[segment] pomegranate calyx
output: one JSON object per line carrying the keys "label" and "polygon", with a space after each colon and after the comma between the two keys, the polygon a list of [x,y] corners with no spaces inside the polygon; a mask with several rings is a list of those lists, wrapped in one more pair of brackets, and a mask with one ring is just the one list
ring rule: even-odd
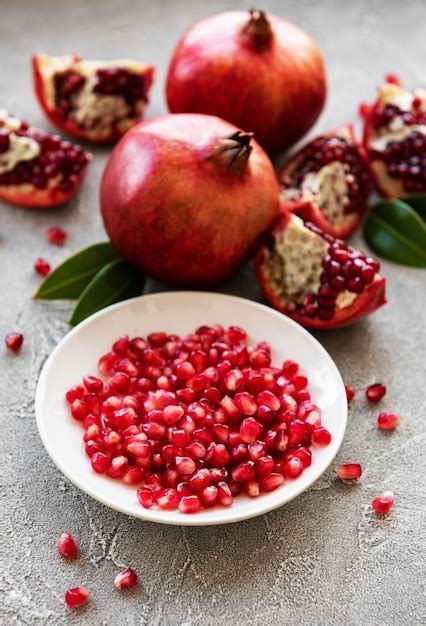
{"label": "pomegranate calyx", "polygon": [[252,9],[249,11],[250,17],[242,29],[242,33],[249,38],[251,43],[255,45],[255,47],[259,49],[267,47],[269,44],[273,34],[270,23],[264,11],[260,10]]}
{"label": "pomegranate calyx", "polygon": [[216,159],[221,163],[225,163],[227,169],[234,171],[243,171],[252,151],[253,148],[250,142],[255,133],[245,133],[241,131],[237,131],[228,137],[221,139],[219,143],[219,146],[212,157]]}

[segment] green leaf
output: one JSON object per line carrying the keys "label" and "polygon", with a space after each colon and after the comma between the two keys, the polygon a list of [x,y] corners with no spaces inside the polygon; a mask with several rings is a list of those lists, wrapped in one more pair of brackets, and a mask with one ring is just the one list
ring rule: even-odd
{"label": "green leaf", "polygon": [[116,259],[121,258],[117,250],[108,242],[104,242],[93,245],[81,250],[67,259],[43,280],[33,297],[36,299],[55,300],[60,299],[78,299],[83,291],[98,272],[107,264]]}
{"label": "green leaf", "polygon": [[419,215],[405,202],[395,199],[387,199],[378,203],[369,214],[364,227],[364,235],[369,246],[377,253],[397,263],[417,267],[426,267],[426,225]]}
{"label": "green leaf", "polygon": [[101,269],[87,286],[81,295],[69,321],[73,327],[92,314],[111,304],[133,297],[141,294],[144,286],[144,277],[132,266],[122,259],[118,259],[113,261]]}
{"label": "green leaf", "polygon": [[407,204],[418,213],[423,220],[426,221],[426,194],[413,194],[400,198],[400,199]]}

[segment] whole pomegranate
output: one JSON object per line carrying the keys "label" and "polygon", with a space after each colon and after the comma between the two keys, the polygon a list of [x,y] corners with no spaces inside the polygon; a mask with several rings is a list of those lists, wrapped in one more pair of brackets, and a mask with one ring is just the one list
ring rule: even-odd
{"label": "whole pomegranate", "polygon": [[291,146],[308,131],[320,115],[326,97],[326,82],[323,60],[318,46],[307,34],[294,25],[278,17],[253,10],[248,13],[244,11],[226,12],[207,18],[193,25],[180,41],[174,53],[168,73],[166,93],[170,111],[175,113],[190,112],[217,115],[247,131],[253,131],[258,142],[270,153],[275,153]]}
{"label": "whole pomegranate", "polygon": [[101,208],[106,228],[112,242],[127,260],[149,275],[168,283],[198,285],[214,284],[229,277],[253,252],[261,236],[272,227],[279,212],[279,188],[271,162],[259,145],[247,134],[227,122],[213,116],[189,114],[160,117],[137,126],[123,137],[113,151],[104,172],[101,184]]}

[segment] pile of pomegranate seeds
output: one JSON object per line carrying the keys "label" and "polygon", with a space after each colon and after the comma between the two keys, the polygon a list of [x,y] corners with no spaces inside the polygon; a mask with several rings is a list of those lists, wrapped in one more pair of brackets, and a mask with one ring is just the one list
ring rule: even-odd
{"label": "pile of pomegranate seeds", "polygon": [[67,239],[67,232],[62,229],[58,227],[50,227],[46,232],[46,236],[48,241],[53,244],[59,246],[63,246]]}
{"label": "pile of pomegranate seeds", "polygon": [[21,348],[24,338],[22,334],[20,333],[10,333],[5,337],[5,342],[6,348],[12,351],[17,352]]}
{"label": "pile of pomegranate seeds", "polygon": [[49,263],[46,259],[42,258],[37,258],[35,262],[34,263],[34,268],[36,272],[43,276],[47,276],[50,273],[51,267]]}
{"label": "pile of pomegranate seeds", "polygon": [[375,384],[371,385],[367,388],[365,393],[366,397],[369,402],[376,403],[380,401],[386,394],[386,387],[380,383]]}
{"label": "pile of pomegranate seeds", "polygon": [[99,370],[105,381],[93,376],[83,377],[83,384],[72,387],[66,394],[72,416],[83,424],[85,447],[94,471],[139,487],[137,494],[140,504],[147,509],[154,506],[167,510],[179,509],[183,513],[192,513],[215,505],[230,506],[234,497],[242,492],[251,498],[276,489],[287,479],[297,478],[311,463],[311,446],[327,446],[332,436],[322,425],[320,409],[310,401],[307,378],[299,373],[299,365],[293,361],[287,361],[280,367],[272,367],[270,346],[265,342],[249,347],[246,331],[234,326],[225,330],[219,325],[212,327],[203,326],[184,338],[162,332],[153,333],[146,338],[122,336],[113,344],[112,351],[99,358]]}

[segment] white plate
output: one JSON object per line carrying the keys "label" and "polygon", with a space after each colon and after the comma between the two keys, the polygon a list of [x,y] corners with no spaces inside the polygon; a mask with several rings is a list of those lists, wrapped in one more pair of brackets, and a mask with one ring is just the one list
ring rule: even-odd
{"label": "white plate", "polygon": [[[268,307],[241,298],[213,293],[191,292],[170,292],[144,296],[113,305],[90,317],[65,336],[45,363],[37,387],[35,405],[38,429],[46,449],[54,462],[64,475],[83,491],[107,506],[134,517],[167,524],[188,525],[210,525],[240,521],[268,512],[286,503],[307,489],[327,468],[335,456],[342,442],[347,422],[347,403],[343,382],[334,362],[319,342],[295,322]],[[96,374],[98,357],[109,350],[112,344],[120,335],[143,336],[154,331],[161,330],[182,335],[201,325],[215,323],[243,326],[247,331],[251,342],[266,340],[272,345],[273,364],[281,364],[284,359],[291,358],[297,361],[309,378],[309,389],[313,401],[322,409],[323,423],[332,433],[332,443],[324,448],[313,448],[312,465],[296,480],[286,482],[277,490],[253,499],[238,495],[231,507],[207,509],[190,516],[179,512],[142,508],[136,499],[136,489],[92,471],[82,443],[83,428],[71,416],[64,397],[66,391],[88,373]]]}

